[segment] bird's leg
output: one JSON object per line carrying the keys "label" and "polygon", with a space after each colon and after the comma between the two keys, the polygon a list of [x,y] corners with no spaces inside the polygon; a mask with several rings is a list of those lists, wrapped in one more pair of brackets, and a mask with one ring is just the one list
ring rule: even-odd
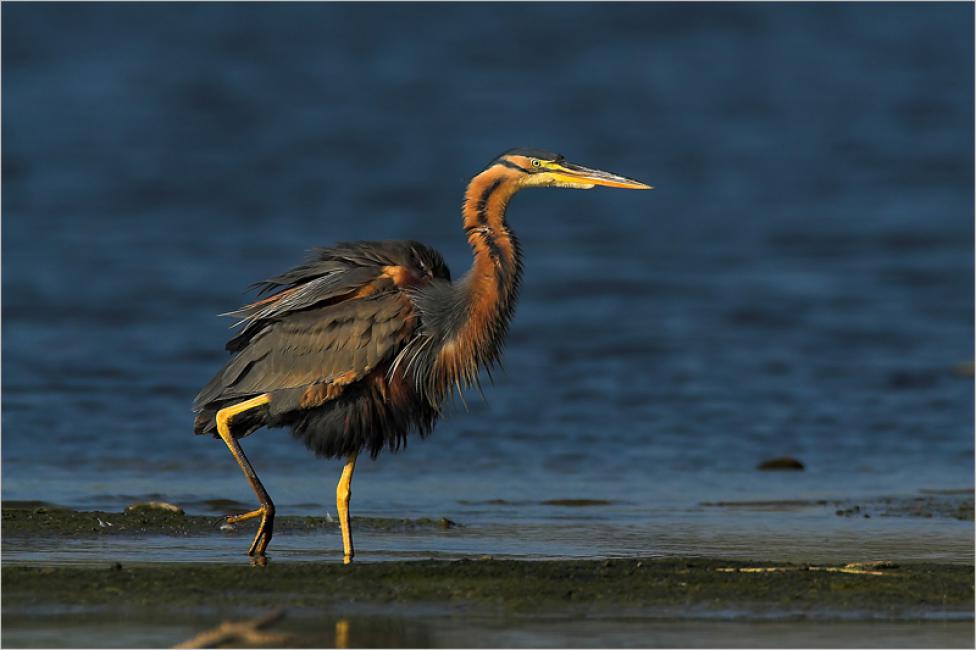
{"label": "bird's leg", "polygon": [[237,441],[231,433],[230,422],[235,416],[248,410],[270,403],[270,396],[265,394],[219,410],[216,416],[218,432],[239,465],[261,504],[259,508],[249,513],[227,517],[227,522],[233,524],[260,516],[261,520],[255,537],[248,551],[248,555],[263,557],[273,534],[274,506],[268,494]]}
{"label": "bird's leg", "polygon": [[348,458],[337,487],[337,510],[341,529],[344,552],[343,564],[349,564],[354,556],[354,552],[349,521],[349,505],[351,494],[351,482],[355,466],[357,454],[353,453]]}

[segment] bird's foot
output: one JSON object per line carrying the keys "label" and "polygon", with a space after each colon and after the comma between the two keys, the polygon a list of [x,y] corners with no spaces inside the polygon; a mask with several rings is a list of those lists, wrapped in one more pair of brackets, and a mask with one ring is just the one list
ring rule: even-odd
{"label": "bird's foot", "polygon": [[[261,518],[257,532],[253,541],[248,550],[248,555],[256,558],[264,558],[266,549],[272,538],[273,534],[273,526],[275,511],[274,506],[269,503],[263,505],[255,510],[244,514],[227,516],[225,521],[231,525],[259,517]],[[266,558],[263,563],[262,566],[266,563]]]}

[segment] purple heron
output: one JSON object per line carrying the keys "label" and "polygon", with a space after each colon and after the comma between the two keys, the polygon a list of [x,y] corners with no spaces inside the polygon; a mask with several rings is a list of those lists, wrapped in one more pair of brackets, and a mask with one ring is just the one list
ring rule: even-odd
{"label": "purple heron", "polygon": [[255,511],[227,517],[229,524],[260,517],[260,525],[247,553],[262,562],[273,533],[275,506],[237,441],[261,427],[287,427],[320,457],[347,459],[336,492],[345,564],[355,556],[349,522],[350,487],[357,456],[365,449],[374,458],[384,447],[396,452],[412,431],[424,438],[431,432],[449,392],[476,383],[481,369],[489,369],[497,362],[516,301],[521,271],[519,243],[506,221],[506,209],[516,192],[531,187],[651,189],[635,180],[570,163],[561,155],[521,147],[499,156],[469,182],[463,205],[463,228],[474,257],[470,270],[455,282],[439,253],[417,241],[379,241],[348,243],[317,250],[305,264],[256,285],[260,299],[230,314],[239,318],[240,331],[225,346],[234,355],[196,397],[194,432],[221,438],[242,469],[260,504]]}

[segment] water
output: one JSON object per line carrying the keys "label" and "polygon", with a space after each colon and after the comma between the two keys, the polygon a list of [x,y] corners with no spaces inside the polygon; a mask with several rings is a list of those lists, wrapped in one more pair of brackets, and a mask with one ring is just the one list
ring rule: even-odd
{"label": "water", "polygon": [[[236,466],[219,441],[192,436],[189,403],[223,360],[229,322],[214,316],[246,302],[245,286],[295,265],[311,247],[351,239],[418,238],[442,251],[457,277],[470,262],[457,211],[466,180],[496,154],[513,146],[537,146],[656,185],[656,191],[528,191],[514,200],[509,217],[526,253],[525,286],[496,382],[452,409],[430,440],[358,465],[353,513],[397,517],[448,516],[465,525],[464,533],[357,537],[363,559],[480,553],[535,557],[686,553],[842,560],[893,556],[972,561],[972,523],[937,517],[837,518],[832,507],[746,511],[704,507],[702,502],[783,499],[870,499],[973,486],[973,380],[952,371],[973,358],[973,52],[970,5],[758,5],[296,5],[46,5],[5,7],[3,35],[3,498],[44,500],[78,508],[116,508],[154,495],[202,512],[206,499],[253,500]],[[332,513],[340,462],[316,460],[283,430],[265,430],[243,442],[282,514]],[[114,548],[124,557],[209,561],[233,556],[240,538],[189,541],[182,551]],[[280,557],[334,557],[336,540],[277,536]],[[760,460],[789,454],[806,463],[805,472],[756,472]],[[604,507],[566,508],[541,503],[566,498],[607,499]],[[54,560],[84,560],[91,546],[56,547]]]}

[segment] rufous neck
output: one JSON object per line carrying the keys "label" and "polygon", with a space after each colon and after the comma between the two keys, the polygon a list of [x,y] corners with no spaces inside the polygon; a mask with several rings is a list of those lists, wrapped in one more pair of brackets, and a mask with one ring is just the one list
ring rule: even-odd
{"label": "rufous neck", "polygon": [[511,170],[501,166],[494,166],[474,177],[467,187],[463,209],[463,221],[465,230],[470,234],[474,229],[488,230],[502,233],[505,229],[505,213],[510,199],[518,190],[519,175]]}

